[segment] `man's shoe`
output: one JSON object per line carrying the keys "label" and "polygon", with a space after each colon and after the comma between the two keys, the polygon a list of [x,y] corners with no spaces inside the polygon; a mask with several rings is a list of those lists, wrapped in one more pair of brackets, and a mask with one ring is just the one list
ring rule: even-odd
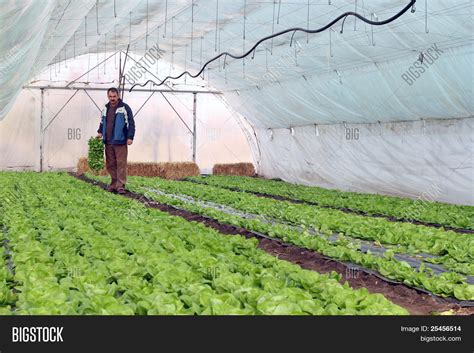
{"label": "man's shoe", "polygon": [[126,194],[126,190],[122,188],[119,188],[117,191],[118,194],[122,195]]}
{"label": "man's shoe", "polygon": [[107,191],[114,193],[117,193],[117,189],[109,185],[107,188]]}

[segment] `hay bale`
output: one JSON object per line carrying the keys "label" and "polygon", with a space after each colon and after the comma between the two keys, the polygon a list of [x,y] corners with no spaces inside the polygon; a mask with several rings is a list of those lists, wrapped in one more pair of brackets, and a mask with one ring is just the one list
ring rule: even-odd
{"label": "hay bale", "polygon": [[200,170],[197,164],[193,162],[167,162],[163,163],[164,173],[164,178],[169,179],[180,179],[185,178],[191,176],[200,176]]}
{"label": "hay bale", "polygon": [[159,177],[167,179],[180,179],[185,178],[191,176],[198,176],[200,172],[199,168],[196,163],[192,162],[164,162],[162,163],[129,163],[127,169],[127,174],[132,176]]}
{"label": "hay bale", "polygon": [[212,172],[215,175],[228,175],[249,176],[255,176],[255,169],[253,163],[234,163],[232,164],[214,164]]}
{"label": "hay bale", "polygon": [[84,157],[80,158],[77,164],[77,174],[82,175],[88,171],[90,169],[88,165],[88,161],[87,157]]}
{"label": "hay bale", "polygon": [[[127,175],[132,176],[159,177],[167,179],[182,179],[191,176],[200,176],[200,171],[198,165],[193,162],[165,162],[161,163],[137,162],[131,162],[127,164]],[[81,175],[87,172],[89,173],[93,173],[89,166],[87,157],[83,157],[79,159],[77,166],[77,173]],[[105,168],[99,172],[99,175],[104,176],[109,174]]]}
{"label": "hay bale", "polygon": [[87,157],[83,157],[81,158],[80,158],[77,164],[77,174],[81,175],[87,172],[88,173],[97,174],[101,176],[109,175],[105,167],[98,173],[95,172],[90,169],[88,162],[88,158]]}
{"label": "hay bale", "polygon": [[162,174],[161,169],[158,163],[128,163],[127,168],[127,174],[131,176],[141,176],[152,177],[159,176]]}

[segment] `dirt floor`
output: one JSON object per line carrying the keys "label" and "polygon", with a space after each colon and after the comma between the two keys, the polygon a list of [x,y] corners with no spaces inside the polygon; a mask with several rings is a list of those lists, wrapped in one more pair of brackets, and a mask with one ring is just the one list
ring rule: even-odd
{"label": "dirt floor", "polygon": [[[178,216],[190,221],[200,222],[224,234],[231,235],[242,235],[248,238],[257,238],[259,242],[259,248],[281,259],[297,264],[303,268],[321,273],[334,271],[342,275],[341,283],[347,281],[352,288],[367,288],[369,292],[382,294],[392,302],[405,308],[413,315],[427,315],[451,310],[457,315],[474,315],[474,307],[463,307],[438,297],[427,294],[401,284],[395,284],[384,280],[372,274],[357,270],[337,261],[329,259],[316,252],[272,239],[267,239],[240,227],[223,224],[213,219],[206,217],[147,199],[142,195],[127,191],[123,196],[143,203],[149,207],[159,209],[172,215]],[[108,185],[90,179],[83,175],[70,174],[77,178],[105,189]]]}
{"label": "dirt floor", "polygon": [[[258,192],[244,191],[259,197],[269,198],[281,201],[286,201],[297,204],[304,204],[317,206],[323,208],[328,208],[338,210],[347,213],[355,214],[370,217],[383,218],[390,221],[395,222],[400,222],[411,223],[417,225],[421,225],[438,228],[443,228],[446,230],[450,230],[457,233],[466,234],[474,234],[474,230],[451,227],[435,223],[431,223],[420,221],[406,219],[402,219],[390,216],[379,214],[368,214],[362,211],[354,210],[346,208],[320,205],[315,202],[297,200],[281,196],[274,195],[263,193]],[[232,191],[242,192],[242,190],[234,187],[230,187],[218,186],[221,188],[226,189]],[[185,181],[192,182],[203,185],[207,185],[194,180],[181,179],[180,181]]]}

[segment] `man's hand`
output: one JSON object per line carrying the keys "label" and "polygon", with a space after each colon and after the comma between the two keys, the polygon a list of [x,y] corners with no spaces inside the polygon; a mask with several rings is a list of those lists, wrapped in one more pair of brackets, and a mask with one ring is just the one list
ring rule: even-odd
{"label": "man's hand", "polygon": [[102,139],[103,135],[100,133],[98,133],[96,137],[98,139]]}
{"label": "man's hand", "polygon": [[131,139],[127,139],[127,145],[132,145],[133,144],[133,140]]}

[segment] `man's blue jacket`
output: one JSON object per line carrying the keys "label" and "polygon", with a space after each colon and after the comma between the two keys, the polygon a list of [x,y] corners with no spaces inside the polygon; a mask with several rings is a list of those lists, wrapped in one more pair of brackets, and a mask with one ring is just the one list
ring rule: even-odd
{"label": "man's blue jacket", "polygon": [[[114,145],[122,145],[127,143],[127,139],[134,140],[135,130],[135,124],[132,111],[130,107],[120,99],[116,110],[114,126],[113,131],[113,135],[110,140],[110,143]],[[101,118],[101,122],[99,128],[97,132],[102,134],[103,140],[105,144],[106,138],[106,122],[107,111],[111,103],[107,103],[102,111]]]}

